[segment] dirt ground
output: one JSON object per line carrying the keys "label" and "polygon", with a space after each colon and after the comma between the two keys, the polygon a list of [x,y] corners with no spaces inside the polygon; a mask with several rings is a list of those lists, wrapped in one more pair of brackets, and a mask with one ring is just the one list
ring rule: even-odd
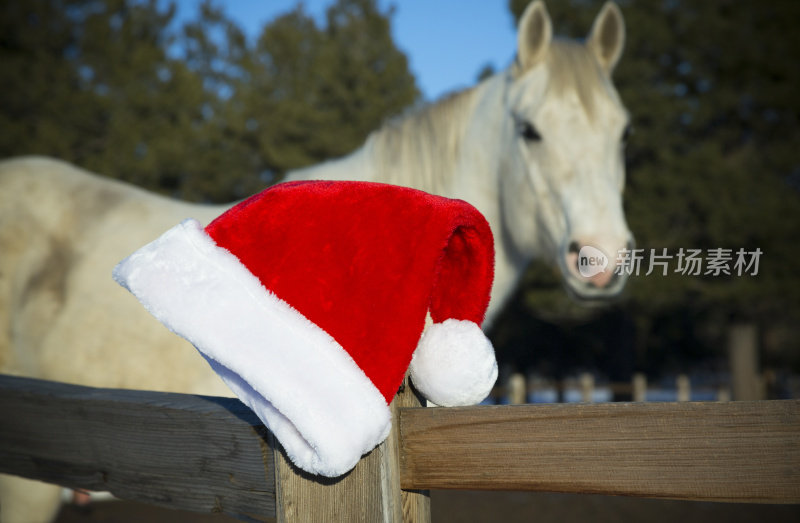
{"label": "dirt ground", "polygon": [[[549,523],[589,522],[706,523],[714,522],[739,523],[751,522],[800,523],[800,505],[785,506],[773,505],[747,505],[654,500],[592,495],[577,495],[512,492],[435,491],[431,493],[432,521],[436,523],[478,523],[487,522],[520,523],[524,522]],[[132,523],[136,522],[159,523],[217,523],[238,521],[229,517],[177,511],[121,501],[98,503],[87,509],[68,506],[62,510],[56,523]]]}

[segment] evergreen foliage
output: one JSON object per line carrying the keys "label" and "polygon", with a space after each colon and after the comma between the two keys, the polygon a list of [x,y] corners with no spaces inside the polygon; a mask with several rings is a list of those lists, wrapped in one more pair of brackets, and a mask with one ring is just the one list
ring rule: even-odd
{"label": "evergreen foliage", "polygon": [[206,0],[193,20],[176,29],[174,22],[175,5],[164,8],[155,0],[0,0],[0,80],[5,92],[0,101],[0,157],[44,153],[150,189],[192,201],[228,201],[249,195],[268,183],[279,180],[285,171],[348,153],[361,144],[369,132],[420,97],[405,56],[395,47],[390,34],[391,12],[381,12],[372,0],[339,0],[328,9],[326,25],[319,27],[300,7],[268,24],[256,42],[250,42],[219,5]]}

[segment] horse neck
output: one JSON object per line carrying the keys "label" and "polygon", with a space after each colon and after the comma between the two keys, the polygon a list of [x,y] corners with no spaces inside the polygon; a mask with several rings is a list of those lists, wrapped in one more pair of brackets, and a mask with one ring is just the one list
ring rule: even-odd
{"label": "horse neck", "polygon": [[476,180],[485,179],[492,175],[475,176],[477,172],[486,173],[488,168],[475,165],[475,156],[488,146],[485,140],[480,140],[475,130],[480,128],[485,115],[475,114],[475,108],[485,105],[484,99],[487,90],[484,82],[475,87],[455,93],[427,106],[391,120],[370,135],[363,146],[348,156],[290,173],[287,179],[348,179],[380,182],[413,187],[431,193],[471,200],[468,194]]}
{"label": "horse neck", "polygon": [[371,149],[377,164],[382,166],[380,174],[384,181],[401,184],[410,180],[416,187],[436,194],[463,199],[478,207],[485,214],[497,205],[494,188],[498,164],[496,154],[499,135],[491,132],[501,111],[502,98],[496,87],[501,83],[493,77],[471,88],[452,94],[398,122],[385,126],[369,140],[365,147]]}

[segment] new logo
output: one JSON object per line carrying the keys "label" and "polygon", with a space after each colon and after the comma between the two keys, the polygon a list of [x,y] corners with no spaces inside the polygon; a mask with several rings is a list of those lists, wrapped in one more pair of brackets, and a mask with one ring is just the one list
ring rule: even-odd
{"label": "new logo", "polygon": [[578,254],[578,270],[581,275],[586,278],[590,278],[603,272],[608,267],[609,261],[604,252],[597,248],[587,245],[581,248]]}

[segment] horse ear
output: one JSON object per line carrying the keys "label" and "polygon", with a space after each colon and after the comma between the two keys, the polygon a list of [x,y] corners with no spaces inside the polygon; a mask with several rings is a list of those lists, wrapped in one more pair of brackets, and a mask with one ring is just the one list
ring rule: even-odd
{"label": "horse ear", "polygon": [[518,61],[522,71],[528,70],[543,59],[549,47],[552,36],[552,24],[545,5],[541,0],[537,0],[527,6],[520,20],[518,31]]}
{"label": "horse ear", "polygon": [[586,43],[605,71],[610,74],[618,62],[623,50],[625,41],[625,25],[621,11],[614,2],[607,1],[595,19]]}

